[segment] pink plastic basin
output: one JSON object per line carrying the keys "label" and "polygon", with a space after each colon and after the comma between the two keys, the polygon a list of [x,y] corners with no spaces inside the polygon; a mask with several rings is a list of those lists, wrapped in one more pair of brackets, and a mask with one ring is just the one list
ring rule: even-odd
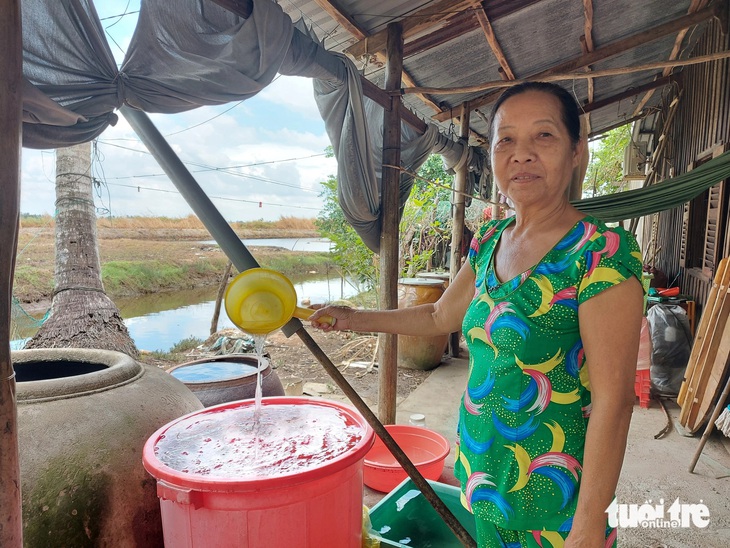
{"label": "pink plastic basin", "polygon": [[[332,401],[292,397],[264,397],[261,417],[268,417],[268,425],[261,421],[257,430],[252,429],[253,399],[218,405],[186,415],[168,424],[153,434],[144,446],[143,463],[148,472],[157,479],[157,492],[160,502],[165,547],[170,548],[253,547],[260,548],[333,546],[359,548],[361,544],[362,518],[363,458],[374,442],[374,433],[365,420],[351,407]],[[299,414],[308,421],[295,430],[288,424],[287,413]],[[291,434],[276,436],[282,424]],[[263,439],[263,445],[252,444],[254,439]]]}
{"label": "pink plastic basin", "polygon": [[[445,459],[450,450],[450,445],[447,439],[437,432],[423,427],[404,425],[386,425],[385,427],[397,443],[424,477],[431,480],[438,480],[443,471]],[[406,478],[407,474],[378,436],[365,458],[364,471],[364,484],[373,489],[382,492],[389,492]]]}

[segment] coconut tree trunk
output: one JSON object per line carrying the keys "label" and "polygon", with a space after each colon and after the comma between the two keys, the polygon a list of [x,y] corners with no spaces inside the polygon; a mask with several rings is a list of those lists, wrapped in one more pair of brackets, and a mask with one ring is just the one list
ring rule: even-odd
{"label": "coconut tree trunk", "polygon": [[93,348],[119,351],[136,358],[139,352],[132,340],[116,306],[106,294],[102,284],[92,184],[90,142],[58,150],[56,162],[55,285],[51,307],[51,313],[34,337],[26,344],[25,348]]}

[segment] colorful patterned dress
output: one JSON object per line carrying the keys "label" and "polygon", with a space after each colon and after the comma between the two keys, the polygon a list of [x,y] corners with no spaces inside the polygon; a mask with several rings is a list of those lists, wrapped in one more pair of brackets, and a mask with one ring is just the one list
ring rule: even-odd
{"label": "colorful patterned dress", "polygon": [[494,268],[494,250],[502,233],[514,218],[486,223],[473,238],[468,259],[476,275],[476,293],[462,324],[470,355],[469,381],[461,404],[455,473],[461,482],[463,504],[473,512],[478,522],[485,521],[508,530],[535,531],[569,531],[575,511],[582,468],[585,435],[591,409],[591,396],[578,322],[578,306],[598,293],[633,276],[641,281],[642,259],[634,237],[622,229],[611,229],[589,215],[577,223],[535,266],[503,284],[497,279]]}

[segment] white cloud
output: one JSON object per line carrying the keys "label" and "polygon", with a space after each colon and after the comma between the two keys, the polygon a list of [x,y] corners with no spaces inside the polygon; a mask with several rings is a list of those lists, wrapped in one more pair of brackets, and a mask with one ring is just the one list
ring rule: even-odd
{"label": "white cloud", "polygon": [[313,88],[311,79],[303,77],[287,76],[279,76],[268,86],[261,91],[258,95],[262,100],[268,101],[278,105],[286,107],[306,118],[320,120],[321,116],[314,100]]}

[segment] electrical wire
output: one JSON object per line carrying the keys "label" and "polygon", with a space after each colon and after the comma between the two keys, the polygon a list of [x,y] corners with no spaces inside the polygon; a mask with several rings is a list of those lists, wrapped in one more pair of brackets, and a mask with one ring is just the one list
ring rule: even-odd
{"label": "electrical wire", "polygon": [[[295,185],[261,176],[236,172],[231,170],[239,166],[225,167],[217,167],[195,162],[183,162],[184,165],[199,167],[199,170],[191,170],[191,173],[212,172],[219,172],[238,177],[256,180],[279,186],[296,189],[305,192],[319,192],[316,190],[308,189]],[[148,151],[133,148],[102,141],[103,143],[113,147],[140,153],[151,155]],[[130,178],[138,178],[144,176],[127,176]],[[162,176],[166,174],[154,174],[154,176]],[[125,177],[119,177],[115,180],[123,179]]]}

